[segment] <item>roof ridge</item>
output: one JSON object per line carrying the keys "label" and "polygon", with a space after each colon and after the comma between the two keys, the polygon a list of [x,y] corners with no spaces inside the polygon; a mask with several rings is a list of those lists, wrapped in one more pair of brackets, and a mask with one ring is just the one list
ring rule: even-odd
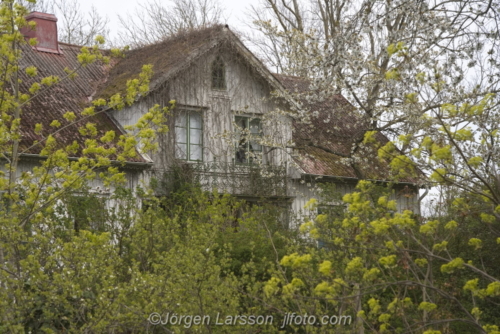
{"label": "roof ridge", "polygon": [[179,39],[185,38],[196,33],[200,33],[200,32],[212,30],[216,31],[218,30],[222,31],[225,25],[220,23],[210,24],[199,27],[190,28],[182,29],[174,34],[165,37],[155,42],[142,45],[136,48],[132,48],[127,52],[135,52],[151,47],[158,46],[158,45],[171,43]]}

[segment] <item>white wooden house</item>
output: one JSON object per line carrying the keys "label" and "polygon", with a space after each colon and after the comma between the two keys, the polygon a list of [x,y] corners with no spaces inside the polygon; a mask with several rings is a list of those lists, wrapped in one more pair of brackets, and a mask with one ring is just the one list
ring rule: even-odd
{"label": "white wooden house", "polygon": [[[137,75],[144,64],[152,64],[154,73],[148,94],[137,99],[135,104],[120,111],[111,111],[99,116],[96,123],[100,131],[111,128],[120,133],[128,125],[133,124],[154,105],[166,106],[175,100],[175,107],[169,117],[169,132],[160,135],[158,152],[138,152],[137,156],[122,167],[128,172],[129,187],[134,188],[141,182],[148,182],[153,178],[162,178],[167,181],[173,170],[182,171],[194,178],[207,190],[217,189],[221,193],[227,192],[248,200],[267,199],[284,203],[298,213],[309,198],[318,196],[313,189],[318,182],[334,182],[342,193],[353,191],[362,171],[367,179],[385,182],[389,177],[389,170],[370,152],[359,152],[363,157],[357,166],[346,164],[342,157],[349,152],[355,133],[360,129],[351,105],[340,95],[305,107],[311,116],[306,122],[298,119],[296,111],[305,103],[295,98],[295,93],[302,93],[308,90],[308,81],[301,78],[273,74],[245,46],[227,26],[218,25],[207,28],[184,32],[158,43],[130,51],[125,57],[109,66],[95,64],[82,69],[77,79],[57,89],[49,90],[35,100],[26,112],[33,115],[25,124],[24,148],[38,137],[31,130],[34,124],[60,119],[67,110],[79,113],[92,98],[100,97],[107,98],[124,89],[127,81]],[[61,75],[67,66],[78,66],[76,58],[79,47],[61,43],[52,38],[52,44],[42,49],[24,47],[24,61],[26,66],[36,65],[42,75]],[[417,200],[418,189],[415,180],[407,179],[399,183],[393,196],[398,200],[399,209],[419,210]],[[44,31],[56,34],[55,17],[46,14],[32,13],[30,19],[53,28]],[[29,162],[41,158],[35,148],[23,154],[26,168],[31,168]],[[60,133],[60,140],[86,140],[69,129]],[[158,189],[159,195],[168,195],[168,181],[163,189]],[[387,141],[381,134],[378,140]]]}

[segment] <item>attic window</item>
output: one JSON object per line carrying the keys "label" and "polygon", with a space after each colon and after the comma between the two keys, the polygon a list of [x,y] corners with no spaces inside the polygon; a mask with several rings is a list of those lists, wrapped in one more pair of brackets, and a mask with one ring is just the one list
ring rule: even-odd
{"label": "attic window", "polygon": [[213,61],[212,66],[212,89],[226,90],[225,71],[225,66],[220,56],[217,56],[215,60]]}

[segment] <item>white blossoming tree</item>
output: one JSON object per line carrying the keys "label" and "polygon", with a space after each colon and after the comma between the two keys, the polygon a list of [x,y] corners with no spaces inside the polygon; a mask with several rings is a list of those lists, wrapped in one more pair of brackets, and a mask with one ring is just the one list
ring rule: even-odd
{"label": "white blossoming tree", "polygon": [[[423,186],[438,186],[447,191],[444,197],[447,201],[439,211],[422,218],[409,212],[394,213],[394,203],[368,183],[360,182],[356,193],[344,197],[348,212],[325,212],[304,225],[302,230],[328,246],[320,251],[297,249],[279,262],[286,271],[279,272],[268,282],[267,295],[270,299],[288,298],[288,303],[299,309],[326,310],[333,308],[358,315],[355,331],[447,333],[459,331],[461,325],[469,332],[498,333],[497,318],[491,311],[500,296],[500,274],[490,258],[496,258],[500,233],[500,159],[498,126],[500,119],[498,92],[500,87],[499,38],[499,4],[492,1],[314,1],[307,2],[264,0],[260,10],[256,7],[253,13],[263,37],[256,44],[269,55],[268,62],[286,74],[302,76],[310,80],[310,90],[297,95],[314,105],[342,93],[354,107],[353,113],[358,131],[350,143],[350,154],[341,156],[346,164],[364,166],[373,164],[367,157],[376,156],[390,167],[394,181],[410,177]],[[332,110],[331,132],[333,137],[338,133],[338,144],[343,144],[341,122],[343,115]],[[307,109],[298,110],[298,115],[316,116]],[[391,141],[381,144],[378,133],[384,134]],[[372,155],[358,153],[372,151]]]}

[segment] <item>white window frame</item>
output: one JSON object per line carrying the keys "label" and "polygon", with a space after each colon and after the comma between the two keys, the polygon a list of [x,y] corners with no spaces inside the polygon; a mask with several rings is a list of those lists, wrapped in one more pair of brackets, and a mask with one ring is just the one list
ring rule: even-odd
{"label": "white window frame", "polygon": [[[204,131],[203,112],[198,110],[182,109],[176,113],[175,118],[174,132],[175,140],[175,158],[182,160],[195,162],[199,162],[203,161],[204,150],[203,149],[203,139]],[[195,132],[198,132],[198,138],[195,137]],[[193,157],[194,152],[199,152]],[[198,147],[198,151],[194,150]]]}

